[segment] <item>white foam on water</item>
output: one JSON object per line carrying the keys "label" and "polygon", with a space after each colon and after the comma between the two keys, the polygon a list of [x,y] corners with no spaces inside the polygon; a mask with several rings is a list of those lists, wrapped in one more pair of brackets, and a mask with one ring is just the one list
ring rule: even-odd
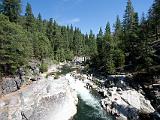
{"label": "white foam on water", "polygon": [[[98,99],[95,98],[86,87],[85,88],[86,83],[77,79],[77,80],[72,76],[69,74],[68,73],[65,77],[69,82],[71,88],[76,91],[76,92],[86,104],[92,107],[94,108],[92,109],[96,109],[96,112],[92,114],[94,114],[101,117],[102,118],[107,119],[105,120],[110,120],[106,117],[108,116],[103,115],[103,109],[102,109],[98,100]],[[60,105],[58,105],[55,109],[57,110],[53,112],[55,113],[52,113],[50,118],[52,118],[47,120],[68,120],[71,115],[70,116],[70,111],[72,111],[68,108],[75,108],[70,106],[70,105],[74,105],[72,103],[68,101],[70,99],[73,99],[71,98],[70,98],[66,101]],[[72,110],[75,111],[77,110]]]}
{"label": "white foam on water", "polygon": [[71,88],[74,89],[81,98],[81,100],[82,98],[84,102],[85,101],[87,105],[91,106],[95,108],[100,108],[100,104],[98,100],[91,94],[89,90],[85,87],[86,83],[84,83],[84,82],[77,79],[77,80],[73,77],[69,75],[71,74],[67,74],[66,77],[67,80],[68,78]]}

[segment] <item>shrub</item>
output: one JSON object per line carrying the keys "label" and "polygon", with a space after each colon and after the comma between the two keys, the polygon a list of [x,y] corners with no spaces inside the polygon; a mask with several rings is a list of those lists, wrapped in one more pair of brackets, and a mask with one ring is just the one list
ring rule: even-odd
{"label": "shrub", "polygon": [[42,72],[43,73],[48,71],[48,65],[46,63],[42,63],[40,67],[40,72]]}

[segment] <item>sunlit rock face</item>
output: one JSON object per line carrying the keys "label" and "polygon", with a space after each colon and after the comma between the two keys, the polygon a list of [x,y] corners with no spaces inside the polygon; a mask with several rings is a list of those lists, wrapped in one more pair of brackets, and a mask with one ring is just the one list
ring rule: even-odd
{"label": "sunlit rock face", "polygon": [[129,119],[134,120],[138,120],[139,118],[139,113],[144,113],[149,114],[154,112],[155,111],[151,104],[149,100],[148,100],[140,93],[139,93],[135,90],[134,89],[126,90],[123,91],[117,88],[118,87],[112,87],[114,88],[109,88],[105,90],[104,90],[106,98],[102,99],[101,102],[101,103],[104,108],[105,109],[113,114],[118,114],[120,119],[121,117],[123,120],[127,120]]}
{"label": "sunlit rock face", "polygon": [[42,80],[38,81],[37,81],[26,87],[25,87],[18,91],[14,93],[9,94],[5,96],[0,99],[0,120],[9,120],[7,119],[14,120],[67,120],[74,116],[77,112],[76,105],[78,103],[78,99],[76,94],[75,93],[70,87],[68,81],[63,77],[57,80],[55,80],[51,77],[47,79],[43,78]]}

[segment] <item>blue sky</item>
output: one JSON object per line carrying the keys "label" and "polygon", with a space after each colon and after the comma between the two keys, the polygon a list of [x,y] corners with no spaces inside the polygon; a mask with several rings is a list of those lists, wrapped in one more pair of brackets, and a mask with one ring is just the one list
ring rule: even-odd
{"label": "blue sky", "polygon": [[[108,20],[110,23],[113,31],[113,25],[115,21],[117,15],[119,15],[122,20],[123,17],[125,8],[127,0],[22,0],[23,10],[24,12],[27,1],[28,2],[32,5],[33,13],[37,16],[39,12],[40,12],[43,18],[43,19],[47,19],[51,18],[55,19],[58,23],[62,25],[73,24],[73,26],[79,27],[82,31],[84,33],[89,32],[91,28],[95,34],[96,33],[98,32],[100,27],[104,29],[107,22]],[[132,2],[136,12],[138,12],[141,16],[142,12],[147,13],[148,9],[152,6],[153,0],[132,0]]]}

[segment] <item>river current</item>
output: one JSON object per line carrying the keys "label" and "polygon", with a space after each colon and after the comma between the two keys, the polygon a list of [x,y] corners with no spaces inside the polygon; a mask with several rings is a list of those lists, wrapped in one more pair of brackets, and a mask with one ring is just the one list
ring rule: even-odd
{"label": "river current", "polygon": [[67,75],[67,79],[68,79],[70,84],[73,89],[77,92],[79,100],[77,108],[77,113],[74,117],[73,119],[76,120],[113,120],[113,117],[107,114],[103,109],[100,104],[100,96],[93,91],[91,91],[86,88],[85,87],[85,83],[81,81],[77,80],[76,80],[72,77],[69,75]]}

